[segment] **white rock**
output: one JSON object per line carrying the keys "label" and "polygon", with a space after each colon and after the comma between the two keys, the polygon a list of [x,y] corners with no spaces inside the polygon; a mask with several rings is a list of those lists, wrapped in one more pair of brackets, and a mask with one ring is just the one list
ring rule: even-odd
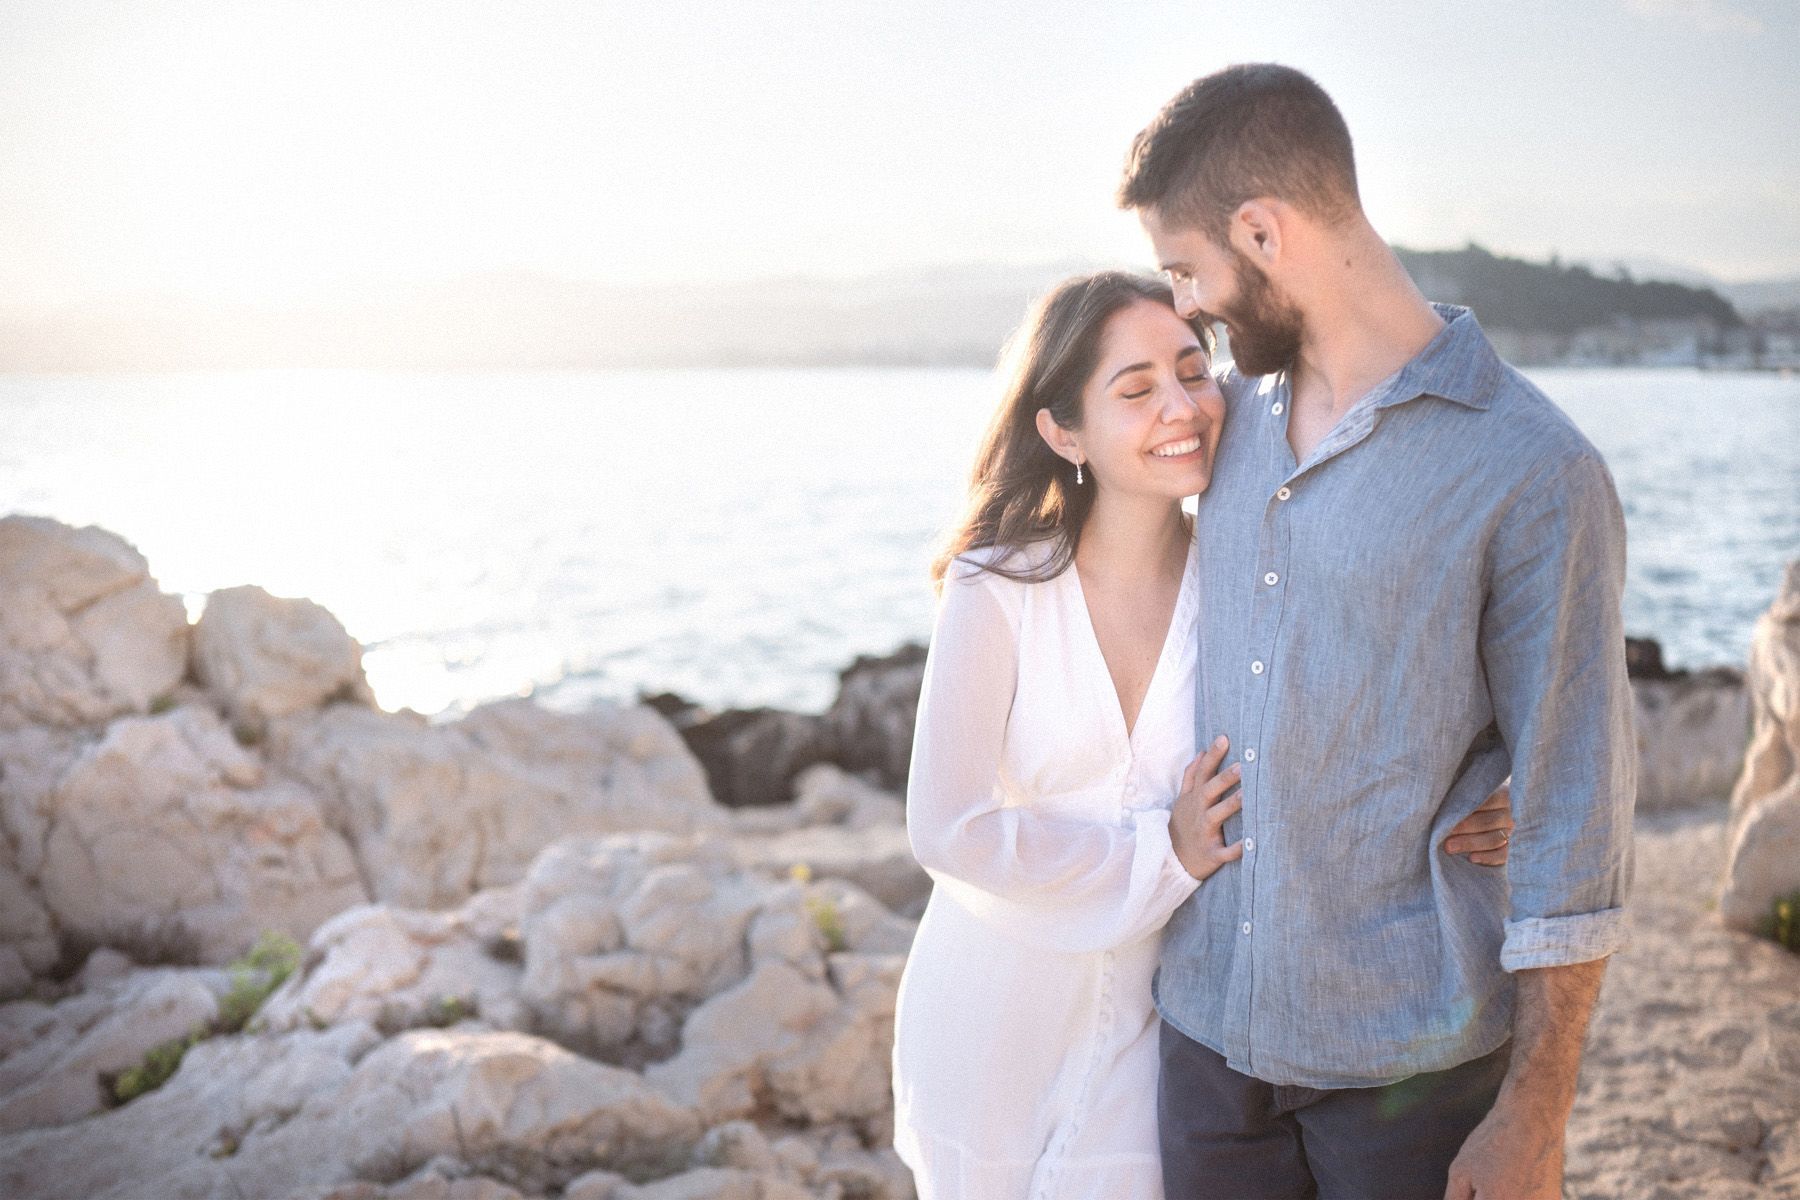
{"label": "white rock", "polygon": [[905,826],[905,804],[897,795],[873,786],[829,763],[821,763],[808,768],[795,779],[796,797],[794,803],[806,824],[839,824],[855,831],[878,826]]}
{"label": "white rock", "polygon": [[308,599],[274,597],[260,587],[246,585],[211,592],[193,632],[192,661],[195,677],[218,699],[235,724],[260,731],[270,718],[319,708],[328,698],[339,697],[369,707],[375,702],[362,670],[361,647],[327,609]]}
{"label": "white rock", "polygon": [[349,1025],[323,1033],[304,1031],[279,1037],[224,1037],[201,1042],[187,1052],[178,1071],[163,1087],[122,1107],[70,1124],[0,1136],[0,1195],[45,1200],[169,1200],[188,1197],[283,1196],[307,1183],[347,1180],[335,1148],[326,1141],[314,1146],[314,1159],[290,1179],[259,1173],[248,1151],[261,1138],[284,1125],[310,1101],[336,1094],[377,1039],[368,1025]]}
{"label": "white rock", "polygon": [[1733,928],[1758,930],[1771,918],[1775,898],[1800,892],[1800,559],[1789,564],[1777,600],[1755,625],[1747,676],[1754,707],[1754,727],[1741,778],[1733,793],[1730,847],[1720,902],[1721,917]]}
{"label": "white rock", "polygon": [[211,988],[193,972],[154,970],[138,972],[41,1012],[31,1041],[0,1061],[0,1133],[70,1122],[102,1110],[105,1105],[101,1076],[137,1065],[152,1047],[208,1025],[217,1014],[217,1000]]}
{"label": "white rock", "polygon": [[94,526],[77,529],[46,517],[15,515],[0,518],[0,730],[32,725],[89,726],[128,712],[145,712],[154,700],[174,688],[186,672],[189,630],[181,598],[160,592],[142,555],[116,534]]}
{"label": "white rock", "polygon": [[732,840],[733,857],[739,865],[781,876],[802,866],[810,877],[850,881],[893,911],[910,914],[921,913],[931,890],[931,880],[915,860],[904,825],[876,824],[860,829],[832,825],[814,826],[766,837],[741,836]]}
{"label": "white rock", "polygon": [[681,1051],[676,1057],[650,1066],[645,1076],[680,1101],[699,1110],[709,1124],[751,1114],[769,1063],[800,1048],[807,1034],[838,1009],[838,997],[830,987],[809,979],[783,962],[761,963],[742,983],[711,998],[690,1015],[684,1028]]}
{"label": "white rock", "polygon": [[290,781],[268,779],[260,762],[236,743],[218,715],[191,704],[157,716],[120,718],[71,762],[52,790],[37,797],[40,810],[25,817],[45,830],[36,875],[43,902],[62,929],[108,944],[174,926],[184,928],[204,961],[223,962],[241,953],[266,929],[302,938],[327,917],[366,898],[350,847],[325,820],[315,796]]}
{"label": "white rock", "polygon": [[581,713],[564,713],[542,707],[528,699],[516,698],[481,704],[454,725],[473,744],[514,761],[525,775],[554,789],[571,794],[598,794],[606,796],[610,830],[664,830],[676,832],[713,828],[724,821],[725,811],[713,803],[703,770],[671,723],[644,705],[623,706],[600,700]]}
{"label": "white rock", "polygon": [[563,1200],[620,1200],[633,1185],[624,1176],[606,1170],[595,1170],[583,1174],[570,1181],[563,1194]]}
{"label": "white rock", "polygon": [[[659,738],[646,732],[658,718],[647,710],[630,710],[615,723],[620,737],[610,742],[601,736],[602,717],[590,717],[593,749],[582,770],[537,767],[485,746],[456,722],[431,727],[403,715],[338,705],[271,723],[268,745],[273,761],[324,795],[335,825],[349,831],[376,899],[413,907],[448,907],[459,903],[480,888],[517,882],[537,852],[558,838],[648,828],[685,832],[717,823],[718,811],[678,763],[658,760]],[[535,728],[533,720],[520,717],[517,725]]]}
{"label": "white rock", "polygon": [[37,891],[32,887],[15,862],[9,841],[0,836],[0,1001],[20,995],[28,988],[34,975],[47,971],[58,959],[58,943],[49,913]]}
{"label": "white rock", "polygon": [[1771,918],[1775,898],[1800,894],[1800,777],[1796,777],[1782,788],[1755,801],[1734,826],[1728,853],[1728,869],[1719,904],[1720,916],[1728,927],[1761,933]]}
{"label": "white rock", "polygon": [[891,1107],[891,1058],[896,993],[905,958],[901,955],[832,954],[830,976],[841,1000],[833,1014],[809,1032],[803,1044],[768,1064],[766,1075],[776,1106],[784,1116],[817,1124],[845,1120],[885,1119]]}
{"label": "white rock", "polygon": [[1750,729],[1751,700],[1743,681],[1732,672],[1723,671],[1670,680],[1632,680],[1639,762],[1637,808],[1645,812],[1690,805],[1728,795],[1739,774]]}
{"label": "white rock", "polygon": [[733,871],[723,857],[667,835],[643,834],[561,842],[547,849],[532,866],[523,886],[525,971],[521,994],[533,1010],[539,1027],[566,1044],[611,1057],[654,1057],[673,1049],[670,1006],[684,1008],[742,978],[746,970],[745,934],[771,884]]}
{"label": "white rock", "polygon": [[366,1177],[405,1172],[441,1153],[468,1162],[494,1155],[531,1156],[547,1177],[568,1177],[598,1161],[627,1168],[685,1155],[701,1132],[693,1113],[671,1103],[633,1073],[582,1059],[540,1038],[512,1032],[414,1030],[394,1038],[363,1059],[342,1086],[315,1098],[261,1145],[246,1144],[239,1157],[251,1159],[258,1175],[271,1180],[321,1171],[320,1157],[328,1152],[337,1172]]}
{"label": "white rock", "polygon": [[346,1184],[309,1186],[287,1194],[280,1200],[528,1200],[520,1191],[490,1178],[452,1175],[423,1167],[418,1173],[388,1187],[363,1180]]}
{"label": "white rock", "polygon": [[348,910],[321,926],[312,936],[306,963],[266,1004],[261,1015],[271,1029],[291,1029],[309,1025],[364,1021],[395,1029],[478,1017],[494,1027],[521,1028],[527,1016],[517,997],[521,967],[487,954],[480,935],[461,915],[369,905]]}
{"label": "white rock", "polygon": [[702,1130],[692,1113],[670,1102],[630,1072],[583,1060],[539,1038],[508,1032],[417,1029],[375,1046],[370,1027],[351,1023],[326,1032],[300,1031],[273,1036],[220,1038],[195,1046],[165,1087],[119,1109],[75,1125],[0,1138],[0,1194],[46,1200],[140,1200],[144,1197],[281,1197],[373,1179],[403,1179],[434,1161],[510,1163],[508,1183],[531,1195],[544,1193],[602,1162],[656,1175],[684,1164]]}
{"label": "white rock", "polygon": [[704,1167],[643,1185],[615,1190],[604,1200],[812,1200],[813,1193],[804,1188],[781,1180],[737,1169]]}

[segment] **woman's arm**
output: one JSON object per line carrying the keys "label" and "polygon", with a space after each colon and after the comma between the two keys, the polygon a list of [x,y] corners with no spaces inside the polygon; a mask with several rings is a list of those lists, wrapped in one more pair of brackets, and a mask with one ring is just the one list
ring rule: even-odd
{"label": "woman's arm", "polygon": [[1004,803],[996,781],[1016,684],[1018,656],[1018,597],[995,578],[955,562],[945,582],[928,655],[914,735],[907,798],[908,831],[916,859],[963,907],[1046,949],[1074,952],[1112,948],[1153,932],[1199,884],[1178,859],[1170,841],[1169,812],[1160,809],[1134,813],[1128,825],[1047,815]]}

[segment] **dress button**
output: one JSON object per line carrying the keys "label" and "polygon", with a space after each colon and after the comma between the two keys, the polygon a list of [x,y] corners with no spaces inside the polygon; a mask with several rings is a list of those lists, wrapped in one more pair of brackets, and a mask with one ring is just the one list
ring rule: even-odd
{"label": "dress button", "polygon": [[1242,755],[1245,762],[1255,762],[1257,758],[1257,751],[1253,748],[1247,748]]}
{"label": "dress button", "polygon": [[1279,575],[1274,572],[1267,572],[1263,578],[1264,584],[1272,586],[1279,582]]}
{"label": "dress button", "polygon": [[1251,663],[1251,670],[1253,674],[1259,675],[1264,672],[1265,667],[1262,661],[1258,660]]}
{"label": "dress button", "polygon": [[1291,497],[1291,489],[1285,486],[1279,489],[1276,495],[1279,500],[1286,501]]}
{"label": "dress button", "polygon": [[1247,936],[1251,934],[1252,928],[1252,923],[1247,921],[1242,924],[1241,929],[1242,933]]}
{"label": "dress button", "polygon": [[1271,409],[1272,416],[1273,415],[1279,416],[1284,410],[1284,405],[1279,401],[1274,403]]}
{"label": "dress button", "polygon": [[1244,845],[1246,853],[1255,851],[1255,840],[1251,836],[1244,839]]}

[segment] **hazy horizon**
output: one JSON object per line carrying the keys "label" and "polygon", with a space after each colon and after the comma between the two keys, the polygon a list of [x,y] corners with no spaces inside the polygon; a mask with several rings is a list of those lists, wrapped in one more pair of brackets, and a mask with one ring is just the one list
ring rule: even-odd
{"label": "hazy horizon", "polygon": [[1029,264],[1058,260],[1148,263],[1136,224],[1109,199],[1127,141],[1167,97],[1197,75],[1234,61],[1276,59],[1310,71],[1339,101],[1356,139],[1366,208],[1386,238],[1419,249],[1477,243],[1529,259],[1661,259],[1729,282],[1800,275],[1800,88],[1788,63],[1800,43],[1800,9],[1785,0],[1643,0],[1443,6],[1385,0],[1358,8],[1354,22],[1320,0],[1268,4],[952,5],[945,0],[883,8],[820,3],[488,6],[472,3],[270,3],[14,0],[0,16],[0,295],[13,310],[76,306],[138,295],[211,304],[285,304],[516,271],[594,284],[854,278],[966,263]]}

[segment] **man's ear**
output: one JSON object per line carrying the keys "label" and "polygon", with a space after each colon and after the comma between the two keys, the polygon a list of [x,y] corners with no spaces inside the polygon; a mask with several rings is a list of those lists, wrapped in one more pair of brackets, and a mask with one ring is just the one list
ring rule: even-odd
{"label": "man's ear", "polygon": [[1234,248],[1244,255],[1266,266],[1278,256],[1281,248],[1281,216],[1279,203],[1263,197],[1242,202],[1234,212],[1229,225],[1228,236]]}
{"label": "man's ear", "polygon": [[1072,463],[1083,461],[1084,457],[1072,432],[1063,428],[1055,421],[1048,408],[1038,408],[1034,419],[1039,433],[1055,453]]}

